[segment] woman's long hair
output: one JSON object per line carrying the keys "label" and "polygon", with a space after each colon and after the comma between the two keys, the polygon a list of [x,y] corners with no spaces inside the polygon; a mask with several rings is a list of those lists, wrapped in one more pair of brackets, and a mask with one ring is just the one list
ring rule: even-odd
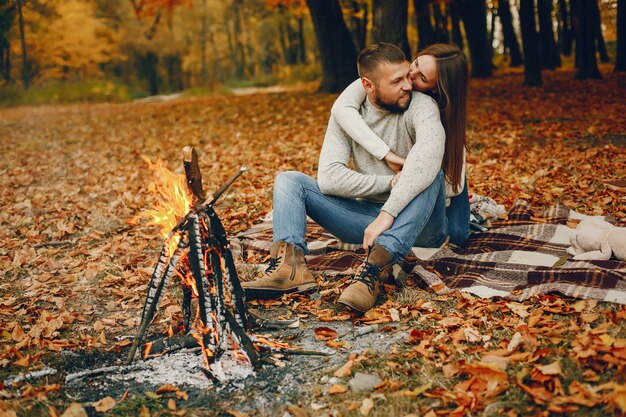
{"label": "woman's long hair", "polygon": [[434,96],[439,106],[442,122],[446,135],[444,156],[442,166],[446,179],[455,192],[459,192],[458,186],[462,187],[461,178],[464,159],[464,151],[467,147],[466,136],[466,115],[468,82],[469,76],[467,60],[463,53],[455,44],[432,44],[420,52],[417,56],[428,55],[433,56],[437,63],[438,78],[437,83],[437,91]]}

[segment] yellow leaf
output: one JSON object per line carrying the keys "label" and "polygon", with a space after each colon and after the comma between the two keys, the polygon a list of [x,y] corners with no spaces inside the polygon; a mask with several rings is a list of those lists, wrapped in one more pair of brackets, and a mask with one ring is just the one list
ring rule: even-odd
{"label": "yellow leaf", "polygon": [[84,408],[78,403],[71,403],[68,408],[64,411],[61,417],[88,417],[88,415]]}
{"label": "yellow leaf", "polygon": [[96,411],[101,412],[106,412],[114,408],[116,404],[116,401],[111,397],[106,397],[92,404]]}
{"label": "yellow leaf", "polygon": [[555,375],[559,374],[562,375],[561,365],[560,364],[560,360],[559,360],[547,365],[535,365],[535,368],[545,375]]}
{"label": "yellow leaf", "polygon": [[614,344],[615,340],[614,338],[607,334],[604,334],[598,337],[607,347],[609,347]]}
{"label": "yellow leaf", "polygon": [[362,416],[366,416],[369,414],[372,409],[374,405],[372,398],[366,398],[362,400],[361,408],[360,406],[359,411]]}
{"label": "yellow leaf", "polygon": [[413,392],[416,396],[418,396],[430,389],[432,386],[432,382],[427,382],[429,383],[420,386],[414,389]]}

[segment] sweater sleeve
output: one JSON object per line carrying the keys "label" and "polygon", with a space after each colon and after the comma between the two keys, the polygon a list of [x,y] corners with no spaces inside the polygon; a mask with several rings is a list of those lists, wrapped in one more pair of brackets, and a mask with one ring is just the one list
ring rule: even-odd
{"label": "sweater sleeve", "polygon": [[324,194],[350,198],[361,198],[389,192],[393,175],[363,174],[348,168],[351,154],[350,140],[338,125],[333,116],[331,116],[322,147],[319,160],[317,181],[320,189]]}
{"label": "sweater sleeve", "polygon": [[360,78],[349,85],[336,100],[330,112],[335,118],[340,127],[346,132],[348,136],[359,144],[368,152],[376,158],[380,160],[384,158],[390,150],[389,146],[379,137],[370,128],[365,122],[359,112],[360,107],[366,99],[367,95]]}
{"label": "sweater sleeve", "polygon": [[407,123],[412,125],[408,128],[415,129],[415,143],[408,155],[398,182],[392,189],[389,198],[382,209],[395,217],[416,197],[432,183],[441,169],[445,144],[445,132],[440,120],[440,113],[435,101],[424,95]]}

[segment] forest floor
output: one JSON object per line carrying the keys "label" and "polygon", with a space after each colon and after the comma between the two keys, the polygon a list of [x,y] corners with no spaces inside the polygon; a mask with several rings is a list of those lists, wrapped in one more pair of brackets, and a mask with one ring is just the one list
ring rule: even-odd
{"label": "forest floor", "polygon": [[[230,236],[249,228],[270,212],[273,179],[280,170],[299,170],[313,176],[334,96],[293,90],[279,93],[186,98],[162,102],[29,106],[0,109],[0,274],[0,416],[169,415],[290,415],[451,416],[476,415],[620,415],[626,412],[626,307],[614,304],[543,296],[522,303],[479,299],[462,293],[439,296],[415,283],[389,296],[383,308],[395,312],[393,321],[366,335],[325,340],[352,330],[355,318],[337,312],[338,321],[320,322],[320,310],[335,312],[332,300],[295,297],[250,306],[258,315],[300,319],[300,328],[272,334],[302,348],[324,352],[329,356],[288,356],[274,365],[265,365],[256,375],[215,386],[184,373],[188,355],[161,365],[172,370],[169,381],[147,371],[141,378],[130,371],[65,383],[65,375],[108,365],[118,365],[128,351],[128,337],[136,333],[147,285],[162,242],[157,228],[131,220],[156,203],[153,173],[140,156],[167,161],[170,169],[181,174],[181,148],[191,144],[198,150],[207,193],[213,192],[243,164],[249,168],[215,207]],[[575,81],[570,70],[544,72],[544,87],[522,87],[523,73],[510,70],[487,80],[472,80],[470,98],[468,172],[470,191],[491,197],[508,208],[520,197],[539,208],[560,203],[585,214],[608,215],[626,222],[626,195],[607,183],[626,180],[626,76],[612,73],[607,65],[602,80]],[[175,294],[166,296],[151,332],[165,332],[181,319]],[[348,382],[358,372],[379,378],[375,391],[350,389]],[[454,336],[459,322],[472,323],[481,335],[477,340]],[[10,377],[44,369],[55,369],[56,373],[12,384]],[[513,353],[504,361],[493,352],[509,347]],[[251,277],[250,269],[239,259],[242,275]]]}

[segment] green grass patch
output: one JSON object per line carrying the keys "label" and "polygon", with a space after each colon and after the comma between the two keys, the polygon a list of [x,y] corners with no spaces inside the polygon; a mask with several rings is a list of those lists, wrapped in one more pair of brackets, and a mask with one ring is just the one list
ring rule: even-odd
{"label": "green grass patch", "polygon": [[15,85],[0,87],[0,106],[6,107],[24,105],[52,104],[63,103],[90,102],[125,102],[136,98],[145,97],[147,93],[132,89],[126,85],[111,81],[65,81],[33,86],[27,90]]}

